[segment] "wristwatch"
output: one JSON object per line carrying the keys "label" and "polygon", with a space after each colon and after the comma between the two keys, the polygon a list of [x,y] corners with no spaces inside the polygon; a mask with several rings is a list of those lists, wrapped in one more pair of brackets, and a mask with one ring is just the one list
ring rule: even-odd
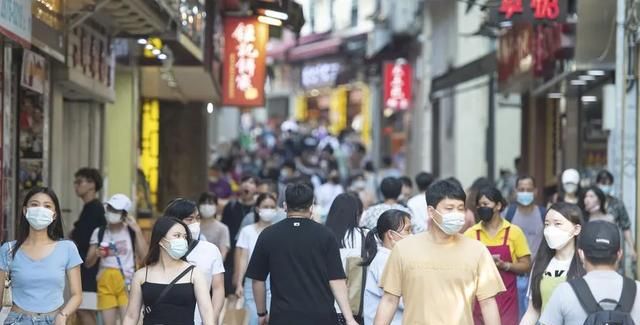
{"label": "wristwatch", "polygon": [[268,315],[268,311],[266,311],[262,313],[257,313],[258,317],[264,317]]}

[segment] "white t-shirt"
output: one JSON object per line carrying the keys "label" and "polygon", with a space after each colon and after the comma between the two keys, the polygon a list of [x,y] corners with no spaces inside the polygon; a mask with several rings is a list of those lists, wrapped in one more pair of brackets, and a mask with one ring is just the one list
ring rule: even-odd
{"label": "white t-shirt", "polygon": [[420,233],[426,231],[428,228],[427,220],[428,214],[426,199],[426,193],[422,193],[412,197],[408,200],[407,205],[412,212],[413,217],[412,222],[413,233]]}
{"label": "white t-shirt", "polygon": [[545,271],[544,277],[556,277],[565,276],[569,269],[572,261],[572,259],[563,260],[559,260],[554,256],[550,261]]}
{"label": "white t-shirt", "polygon": [[237,242],[235,247],[242,248],[248,250],[247,258],[247,262],[249,262],[251,256],[254,250],[259,235],[262,230],[258,231],[256,224],[252,224],[242,228],[239,234]]}
{"label": "white t-shirt", "polygon": [[[362,228],[355,228],[352,233],[347,232],[343,238],[344,248],[340,248],[340,253],[342,265],[346,273],[346,268],[347,258],[352,257],[357,257],[361,256],[362,250],[362,246],[364,245],[363,238],[368,234],[369,230]],[[337,313],[342,313],[336,300],[334,304],[335,309]]]}
{"label": "white t-shirt", "polygon": [[[100,259],[100,269],[111,268],[120,270],[122,267],[122,271],[127,279],[131,279],[135,271],[135,266],[133,250],[133,245],[129,231],[129,230],[126,226],[117,231],[111,231],[108,226],[105,230],[102,242],[110,244],[109,255]],[[98,233],[100,228],[95,228],[90,239],[90,244],[100,246],[98,239]],[[118,261],[118,257],[122,265],[121,267]]]}
{"label": "white t-shirt", "polygon": [[320,186],[316,191],[315,196],[316,194],[317,203],[320,207],[320,211],[321,215],[326,216],[328,213],[332,204],[336,197],[344,192],[343,187],[339,184],[334,184],[329,182]]}
{"label": "white t-shirt", "polygon": [[[553,278],[565,276],[566,277],[572,261],[572,259],[564,260],[559,260],[554,256],[550,261],[542,277],[553,277]],[[529,285],[527,293],[527,297],[531,298],[531,286],[532,276],[529,279]]]}
{"label": "white t-shirt", "polygon": [[[199,241],[195,248],[191,251],[187,257],[187,261],[197,267],[197,269],[205,275],[209,288],[211,287],[212,277],[217,274],[224,273],[223,259],[219,250],[215,245],[205,241]],[[196,305],[195,314],[195,324],[200,325],[202,324],[202,322],[199,310]]]}

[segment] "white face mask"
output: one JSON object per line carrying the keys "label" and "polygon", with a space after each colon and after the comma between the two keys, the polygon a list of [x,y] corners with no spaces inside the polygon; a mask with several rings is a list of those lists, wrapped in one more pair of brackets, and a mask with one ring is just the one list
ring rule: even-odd
{"label": "white face mask", "polygon": [[54,212],[44,207],[29,207],[27,209],[25,217],[32,228],[36,230],[42,230],[48,227],[53,221]]}
{"label": "white face mask", "polygon": [[453,235],[457,233],[461,230],[465,223],[465,214],[460,212],[450,212],[442,214],[434,209],[434,211],[442,217],[442,222],[440,225],[432,216],[432,219],[437,226],[447,235]]}
{"label": "white face mask", "polygon": [[204,218],[211,218],[215,216],[217,208],[215,205],[209,204],[201,204],[199,208],[200,215]]}
{"label": "white face mask", "polygon": [[566,193],[573,194],[577,192],[578,186],[577,184],[570,183],[566,183],[562,185],[565,192]]}
{"label": "white face mask", "polygon": [[112,224],[117,224],[121,222],[122,221],[122,217],[120,213],[108,212],[106,212],[105,217],[107,223]]}
{"label": "white face mask", "polygon": [[273,209],[259,209],[258,212],[260,220],[265,221],[263,222],[271,223],[275,218],[277,214],[277,210]]}
{"label": "white face mask", "polygon": [[560,249],[566,245],[573,236],[573,235],[566,231],[562,230],[557,227],[553,226],[549,226],[544,229],[544,236],[547,243],[550,248],[555,250]]}
{"label": "white face mask", "polygon": [[199,238],[201,231],[200,223],[199,222],[197,223],[193,223],[188,225],[188,227],[192,235],[192,237],[195,241],[196,240]]}

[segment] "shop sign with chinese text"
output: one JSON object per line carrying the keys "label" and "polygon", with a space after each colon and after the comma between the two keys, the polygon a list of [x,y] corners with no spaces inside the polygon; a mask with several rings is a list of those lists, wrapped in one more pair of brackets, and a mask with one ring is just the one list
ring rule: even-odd
{"label": "shop sign with chinese text", "polygon": [[31,0],[0,0],[0,33],[3,34],[26,47],[31,43],[32,27],[32,4]]}
{"label": "shop sign with chinese text", "polygon": [[397,110],[406,110],[410,107],[412,95],[412,74],[411,67],[405,60],[396,60],[398,61],[384,63],[384,107],[387,108]]}
{"label": "shop sign with chinese text", "polygon": [[521,22],[540,23],[554,21],[560,22],[565,20],[567,14],[568,0],[498,0],[496,5],[491,8],[491,20],[497,22]]}
{"label": "shop sign with chinese text", "polygon": [[266,43],[268,39],[268,26],[260,23],[253,17],[242,18],[226,17],[224,24],[225,40],[223,78],[223,104],[228,106],[251,107],[259,107],[264,105],[264,89],[266,66]]}

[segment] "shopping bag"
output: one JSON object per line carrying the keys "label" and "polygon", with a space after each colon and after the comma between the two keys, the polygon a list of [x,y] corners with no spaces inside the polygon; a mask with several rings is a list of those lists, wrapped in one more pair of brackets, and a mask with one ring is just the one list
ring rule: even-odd
{"label": "shopping bag", "polygon": [[226,302],[226,307],[224,310],[223,325],[244,325],[248,324],[249,317],[247,312],[244,308],[244,300],[241,298],[229,297]]}

